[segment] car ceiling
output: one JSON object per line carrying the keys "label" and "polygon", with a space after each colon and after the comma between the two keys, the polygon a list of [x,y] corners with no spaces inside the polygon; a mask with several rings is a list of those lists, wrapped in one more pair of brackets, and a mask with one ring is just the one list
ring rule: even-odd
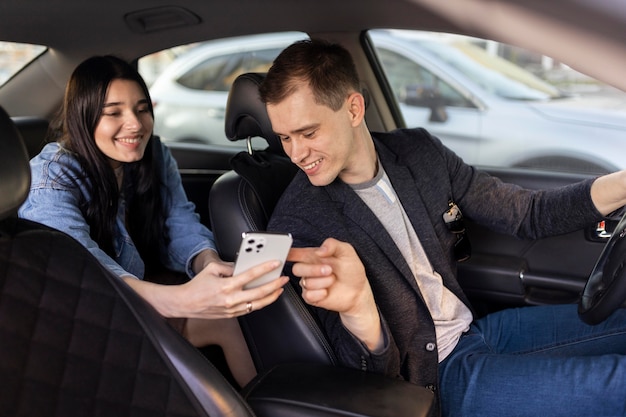
{"label": "car ceiling", "polygon": [[[193,41],[252,33],[291,30],[320,32],[353,31],[371,27],[398,26],[402,27],[449,28],[450,24],[418,5],[405,0],[323,0],[309,1],[273,0],[269,9],[266,2],[255,0],[190,0],[164,1],[142,0],[114,0],[97,2],[81,0],[14,0],[0,4],[0,38],[47,45],[60,50],[86,51],[99,53],[105,50],[115,50],[119,46],[138,55],[148,53],[157,43],[160,48]],[[144,13],[137,18],[149,24],[166,26],[176,20],[175,16],[166,13],[185,10],[199,18],[199,24],[192,24],[181,21],[182,26],[144,33],[132,30],[124,19],[134,13]],[[128,50],[129,44],[134,46],[132,50]]]}
{"label": "car ceiling", "polygon": [[[353,31],[377,27],[400,27],[498,34],[503,37],[516,32],[508,25],[513,21],[520,20],[520,26],[527,24],[523,14],[540,16],[547,20],[558,19],[573,27],[623,42],[626,38],[626,33],[623,29],[626,18],[626,9],[622,0],[429,0],[324,0],[304,1],[282,0],[183,0],[172,1],[136,0],[111,0],[104,2],[77,0],[4,0],[0,5],[0,38],[18,41],[45,44],[63,50],[101,50],[114,48],[118,45],[136,45],[138,53],[150,52],[141,48],[149,45],[158,37],[160,43],[173,45],[197,40],[268,31],[295,30],[318,32]],[[125,21],[126,17],[138,12],[146,12],[139,18],[150,20],[150,13],[168,9],[186,10],[200,19],[199,25],[183,23],[183,27],[145,33],[134,32]],[[162,17],[153,16],[153,23]]]}

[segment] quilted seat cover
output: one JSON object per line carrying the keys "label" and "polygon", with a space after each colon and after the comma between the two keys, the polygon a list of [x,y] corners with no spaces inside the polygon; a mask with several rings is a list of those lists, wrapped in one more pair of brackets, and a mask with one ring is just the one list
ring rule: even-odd
{"label": "quilted seat cover", "polygon": [[[197,416],[206,414],[158,345],[144,329],[135,307],[144,309],[147,305],[125,284],[110,274],[79,244],[64,234],[24,221],[9,221],[9,227],[4,223],[0,236],[0,416]],[[154,326],[166,326],[164,330],[174,332],[153,309],[147,308]]]}

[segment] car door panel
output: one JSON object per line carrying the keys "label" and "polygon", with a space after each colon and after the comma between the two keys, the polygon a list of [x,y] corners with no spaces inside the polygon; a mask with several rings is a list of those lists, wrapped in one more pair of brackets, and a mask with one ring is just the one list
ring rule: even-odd
{"label": "car door panel", "polygon": [[[596,261],[604,247],[606,240],[594,238],[595,224],[591,229],[576,231],[568,234],[536,240],[525,240],[493,232],[469,221],[467,225],[467,231],[472,247],[472,257],[467,261],[459,264],[459,281],[479,312],[486,313],[503,307],[576,302]],[[505,181],[533,189],[543,189],[560,186],[584,179],[584,175],[544,172],[525,170],[492,169],[487,171]]]}

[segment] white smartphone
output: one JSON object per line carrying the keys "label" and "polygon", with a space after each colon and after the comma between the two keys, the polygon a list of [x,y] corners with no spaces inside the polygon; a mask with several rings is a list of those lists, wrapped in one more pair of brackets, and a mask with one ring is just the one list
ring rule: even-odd
{"label": "white smartphone", "polygon": [[254,288],[269,282],[280,277],[290,248],[292,243],[292,235],[288,233],[252,232],[244,232],[234,268],[234,276],[264,262],[272,260],[277,260],[282,263],[278,268],[263,275],[245,285],[244,289]]}

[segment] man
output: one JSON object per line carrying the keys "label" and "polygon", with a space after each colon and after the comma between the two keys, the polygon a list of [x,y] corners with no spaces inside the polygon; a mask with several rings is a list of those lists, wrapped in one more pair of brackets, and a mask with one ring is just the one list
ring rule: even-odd
{"label": "man", "polygon": [[292,253],[293,275],[299,276],[303,299],[314,307],[342,364],[399,377],[433,389],[439,395],[443,415],[578,415],[623,415],[626,411],[626,313],[620,310],[599,326],[583,325],[572,305],[511,309],[474,320],[469,302],[456,280],[456,260],[465,255],[455,225],[461,214],[494,230],[528,239],[564,233],[585,227],[626,204],[626,171],[550,191],[536,192],[505,184],[469,166],[423,129],[400,130],[389,133],[370,133],[364,121],[365,106],[354,64],[348,52],[339,46],[317,41],[304,41],[291,45],[276,59],[261,88],[261,99],[265,102],[272,125],[292,162],[301,168],[274,211],[269,229],[292,232],[297,248]]}

